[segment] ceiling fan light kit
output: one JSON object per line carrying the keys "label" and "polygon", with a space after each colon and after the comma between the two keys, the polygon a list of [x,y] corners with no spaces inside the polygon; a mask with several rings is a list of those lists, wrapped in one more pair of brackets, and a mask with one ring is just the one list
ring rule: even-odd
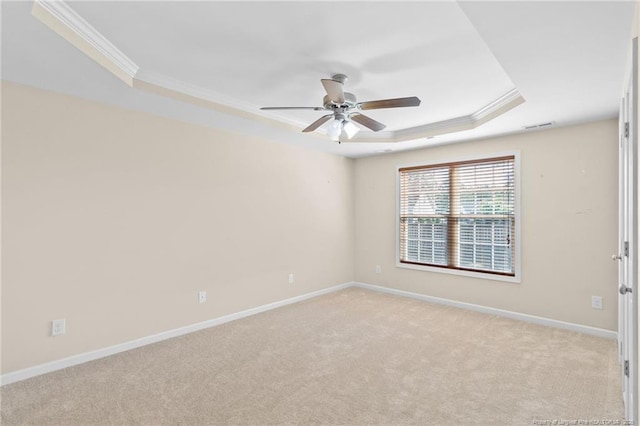
{"label": "ceiling fan light kit", "polygon": [[335,141],[339,141],[340,136],[342,132],[343,123],[343,119],[337,116],[336,117],[336,118],[330,122],[328,126],[327,127],[327,133],[331,139]]}
{"label": "ceiling fan light kit", "polygon": [[358,133],[360,129],[351,121],[347,117],[344,113],[335,113],[334,118],[328,125],[326,129],[329,137],[334,141],[340,142],[341,139],[351,139]]}
{"label": "ceiling fan light kit", "polygon": [[363,102],[358,102],[354,94],[343,91],[343,86],[347,79],[345,74],[334,74],[331,79],[320,79],[327,94],[323,98],[323,107],[262,107],[261,110],[285,110],[300,109],[320,111],[329,111],[330,113],[323,116],[301,131],[306,132],[312,132],[327,122],[331,120],[326,129],[328,136],[333,140],[339,142],[344,138],[351,139],[359,132],[360,128],[353,123],[355,122],[375,132],[385,129],[385,125],[373,119],[358,112],[360,110],[367,110],[406,107],[415,107],[420,105],[420,99],[416,97],[411,97],[379,100]]}

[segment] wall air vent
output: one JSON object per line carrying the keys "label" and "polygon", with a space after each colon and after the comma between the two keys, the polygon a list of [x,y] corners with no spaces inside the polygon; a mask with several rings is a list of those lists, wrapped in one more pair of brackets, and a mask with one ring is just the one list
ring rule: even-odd
{"label": "wall air vent", "polygon": [[528,130],[552,126],[552,125],[556,123],[554,121],[542,123],[537,124],[528,126],[523,126],[523,129]]}

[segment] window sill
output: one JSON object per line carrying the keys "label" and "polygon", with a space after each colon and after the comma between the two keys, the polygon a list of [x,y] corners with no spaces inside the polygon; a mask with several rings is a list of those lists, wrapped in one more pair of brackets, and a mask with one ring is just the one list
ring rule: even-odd
{"label": "window sill", "polygon": [[396,263],[396,267],[415,270],[462,276],[487,280],[517,283],[521,282],[519,271],[516,271],[516,276],[509,276],[487,273],[470,271],[451,269],[441,268],[435,267],[404,263],[397,261]]}

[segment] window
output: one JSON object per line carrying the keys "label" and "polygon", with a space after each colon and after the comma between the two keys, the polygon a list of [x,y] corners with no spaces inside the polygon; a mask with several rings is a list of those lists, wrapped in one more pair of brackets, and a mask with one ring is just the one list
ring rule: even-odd
{"label": "window", "polygon": [[449,270],[487,273],[509,277],[516,277],[516,230],[515,155],[494,158],[399,168],[399,266],[414,265],[441,268]]}

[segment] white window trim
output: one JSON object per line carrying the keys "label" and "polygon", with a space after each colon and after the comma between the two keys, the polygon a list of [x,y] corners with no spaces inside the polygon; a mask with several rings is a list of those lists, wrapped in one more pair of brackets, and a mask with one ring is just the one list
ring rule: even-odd
{"label": "white window trim", "polygon": [[[426,161],[414,163],[397,165],[396,170],[396,202],[395,225],[396,255],[396,267],[424,271],[455,275],[497,281],[517,283],[521,283],[521,238],[521,188],[520,165],[520,151],[508,151],[495,153],[455,158],[446,158],[428,162]],[[515,194],[515,205],[514,203],[515,215],[515,272],[515,276],[507,276],[490,273],[450,269],[437,267],[403,263],[400,260],[400,169],[403,168],[419,166],[425,166],[433,164],[448,163],[488,159],[506,156],[514,156],[515,178],[514,186]]]}

